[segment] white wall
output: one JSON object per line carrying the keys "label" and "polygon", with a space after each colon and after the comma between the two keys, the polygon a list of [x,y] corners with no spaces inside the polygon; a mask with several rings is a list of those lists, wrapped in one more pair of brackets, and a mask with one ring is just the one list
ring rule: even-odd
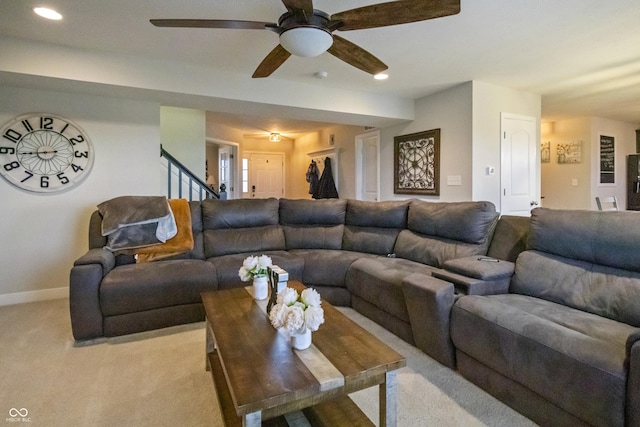
{"label": "white wall", "polygon": [[160,123],[161,143],[164,149],[172,155],[192,172],[205,182],[206,135],[206,112],[199,110],[170,107],[160,107]]}
{"label": "white wall", "polygon": [[[440,155],[440,196],[420,197],[433,200],[450,201],[471,200],[471,180],[472,102],[472,82],[468,82],[415,101],[416,103],[416,119],[409,123],[381,129],[381,171],[380,175],[381,183],[381,200],[404,199],[415,197],[411,195],[393,195],[394,175],[394,137],[439,128],[441,129]],[[447,186],[447,175],[461,176],[462,186]]]}
{"label": "white wall", "polygon": [[[472,193],[471,200],[492,202],[497,210],[501,210],[501,136],[501,112],[534,117],[539,125],[541,116],[541,99],[540,95],[515,90],[483,82],[474,81],[472,98],[473,108],[472,131],[473,135],[472,148]],[[540,194],[540,163],[538,158],[537,177],[534,181],[538,183],[538,194]],[[495,174],[491,175],[487,174],[487,168],[490,166],[495,168]],[[540,127],[536,126],[537,132],[536,141],[540,141]]]}
{"label": "white wall", "polygon": [[91,139],[95,152],[95,163],[87,179],[77,186],[63,193],[39,194],[22,191],[0,178],[0,198],[2,205],[2,219],[0,225],[0,305],[43,298],[67,295],[69,272],[74,260],[88,249],[87,233],[89,216],[99,202],[121,195],[149,195],[162,194],[164,181],[158,168],[159,156],[159,106],[155,103],[0,86],[0,123],[4,124],[17,115],[32,112],[45,112],[62,116],[78,124]]}

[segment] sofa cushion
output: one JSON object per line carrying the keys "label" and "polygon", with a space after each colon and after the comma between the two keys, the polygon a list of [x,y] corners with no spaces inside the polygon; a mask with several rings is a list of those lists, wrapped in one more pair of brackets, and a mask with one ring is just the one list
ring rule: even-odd
{"label": "sofa cushion", "polygon": [[103,315],[107,316],[138,312],[157,308],[187,304],[197,303],[201,302],[200,293],[205,291],[218,289],[215,266],[202,260],[162,260],[151,263],[123,265],[112,270],[103,278],[100,288],[100,304]]}
{"label": "sofa cushion", "polygon": [[392,253],[401,229],[373,227],[365,227],[353,225],[345,225],[342,241],[342,249],[350,251],[363,252],[381,255],[388,255]]}
{"label": "sofa cushion", "polygon": [[409,324],[409,319],[402,288],[402,279],[413,273],[422,273],[428,275],[435,269],[431,267],[404,259],[379,257],[371,258],[367,257],[359,259],[353,262],[346,275],[345,282],[348,290],[353,294],[382,310]]}
{"label": "sofa cushion", "polygon": [[399,234],[394,247],[394,252],[397,257],[406,259],[439,268],[442,268],[445,262],[451,259],[468,257],[475,255],[485,255],[487,246],[466,243],[458,241],[430,236],[423,235],[407,230],[403,230]]}
{"label": "sofa cushion", "polygon": [[316,285],[345,287],[345,278],[348,270],[352,263],[360,258],[374,255],[338,250],[310,249],[291,250],[290,252],[304,259],[305,268],[302,277],[302,281],[306,286]]}
{"label": "sofa cushion", "polygon": [[204,230],[204,240],[205,256],[207,259],[212,257],[238,253],[259,252],[279,250],[285,250],[285,240],[283,231],[281,227],[277,225],[270,225],[270,226],[239,228]]}
{"label": "sofa cushion", "polygon": [[238,272],[243,263],[244,259],[249,256],[267,255],[272,258],[272,263],[286,270],[289,274],[289,280],[297,280],[301,281],[304,267],[304,259],[292,253],[285,251],[261,251],[255,252],[252,251],[243,253],[218,256],[207,259],[207,262],[215,266],[219,290],[246,286],[250,286],[252,282],[241,282]]}
{"label": "sofa cushion", "polygon": [[343,199],[329,199],[315,200],[299,199],[295,200],[287,199],[280,199],[279,212],[281,225],[307,225],[311,224],[326,225],[340,225],[344,224],[347,201]]}
{"label": "sofa cushion", "polygon": [[342,246],[345,250],[385,255],[391,254],[400,230],[406,228],[408,208],[410,201],[393,201],[377,202],[349,200],[347,204],[347,211],[345,221],[345,228]]}
{"label": "sofa cushion", "polygon": [[511,283],[510,292],[538,297],[632,325],[640,328],[640,273],[608,267],[583,261],[575,260],[537,251],[525,251],[520,254],[516,263],[515,273]]}
{"label": "sofa cushion", "polygon": [[538,208],[532,211],[529,236],[528,235],[527,249],[537,250],[569,258],[622,269],[640,272],[640,253],[637,249],[640,238],[640,213],[631,211],[606,212],[592,211],[558,210]]}
{"label": "sofa cushion", "polygon": [[626,387],[625,344],[627,338],[635,329],[631,326],[545,300],[517,294],[504,294],[488,296],[462,296],[454,305],[451,316],[451,334],[454,345],[460,351],[501,374],[521,384],[580,419],[593,425],[624,426],[625,391]]}
{"label": "sofa cushion", "polygon": [[346,225],[364,227],[373,227],[401,229],[406,228],[407,222],[407,214],[410,201],[394,201],[374,202],[368,201],[348,200],[345,222]]}
{"label": "sofa cushion", "polygon": [[344,230],[344,225],[327,226],[315,225],[303,225],[289,226],[282,226],[287,250],[304,249],[330,249],[337,250],[341,249]]}
{"label": "sofa cushion", "polygon": [[273,225],[279,224],[279,203],[277,199],[272,198],[270,199],[244,199],[230,200],[206,199],[201,202],[203,226],[205,230],[218,229],[246,228]]}
{"label": "sofa cushion", "polygon": [[530,218],[518,216],[502,215],[499,219],[496,225],[487,254],[488,256],[512,262],[516,261],[518,254],[526,249]]}
{"label": "sofa cushion", "polygon": [[488,245],[499,216],[491,202],[456,202],[450,203],[415,201],[410,204],[408,212],[408,229],[419,234],[443,238],[473,244]]}
{"label": "sofa cushion", "polygon": [[344,230],[344,223],[347,200],[337,199],[309,200],[298,200],[280,199],[280,222],[283,228],[285,239],[286,249],[341,249]]}

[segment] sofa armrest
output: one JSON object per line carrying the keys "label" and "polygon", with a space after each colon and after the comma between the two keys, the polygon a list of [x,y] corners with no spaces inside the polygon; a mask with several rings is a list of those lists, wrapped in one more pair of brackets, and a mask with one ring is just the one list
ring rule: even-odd
{"label": "sofa armrest", "polygon": [[485,295],[507,293],[509,289],[510,281],[515,269],[515,264],[511,262],[483,256],[472,256],[463,258],[455,259],[450,260],[444,263],[444,269],[434,272],[433,276],[446,281],[453,283],[458,293],[470,295]]}
{"label": "sofa armrest", "polygon": [[626,343],[627,353],[627,357],[626,361],[628,374],[627,383],[625,423],[626,426],[640,426],[640,329],[629,336]]}
{"label": "sofa armrest", "polygon": [[455,368],[455,351],[450,336],[450,314],[455,298],[454,288],[452,284],[424,274],[415,273],[403,278],[402,287],[416,346],[427,354],[448,367]]}
{"label": "sofa armrest", "polygon": [[115,257],[112,252],[104,249],[92,249],[75,261],[70,273],[69,296],[70,313],[73,336],[78,341],[91,339],[103,336],[103,318],[100,305],[99,296],[100,285],[104,276],[115,267]]}
{"label": "sofa armrest", "polygon": [[115,267],[116,263],[116,258],[113,252],[107,250],[102,248],[91,249],[79,258],[74,262],[74,266],[87,265],[92,265],[96,264],[101,266],[102,272],[102,276],[106,275],[107,273]]}

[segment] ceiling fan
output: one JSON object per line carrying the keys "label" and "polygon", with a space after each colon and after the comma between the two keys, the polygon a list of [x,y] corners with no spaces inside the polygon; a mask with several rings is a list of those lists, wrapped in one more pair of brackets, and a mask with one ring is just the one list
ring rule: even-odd
{"label": "ceiling fan", "polygon": [[281,0],[288,11],[280,16],[277,23],[235,20],[185,19],[151,19],[151,23],[158,27],[208,28],[221,29],[253,29],[274,31],[279,35],[280,43],[263,60],[253,74],[253,78],[268,77],[292,55],[307,57],[317,56],[326,51],[345,62],[366,72],[375,75],[389,68],[383,62],[367,51],[342,37],[333,34],[334,31],[347,31],[396,25],[453,15],[460,12],[460,0],[399,0],[357,8],[330,15],[322,11],[314,9],[312,0]]}

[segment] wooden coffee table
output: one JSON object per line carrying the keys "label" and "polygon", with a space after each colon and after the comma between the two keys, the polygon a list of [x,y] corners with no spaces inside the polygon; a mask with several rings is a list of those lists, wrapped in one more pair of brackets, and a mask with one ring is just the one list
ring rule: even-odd
{"label": "wooden coffee table", "polygon": [[[301,410],[311,425],[328,425],[369,426],[374,425],[347,395],[353,392],[373,386],[379,386],[379,426],[396,426],[396,370],[407,365],[403,357],[323,300],[325,322],[313,335],[311,348],[301,351],[293,350],[287,334],[272,327],[266,314],[266,301],[254,301],[247,287],[203,293],[202,297],[207,319],[207,368],[211,370],[216,388],[223,417],[227,426],[259,426],[266,420],[265,424],[283,425],[283,417],[299,416]],[[301,282],[289,281],[288,286],[301,291],[305,288]]]}

